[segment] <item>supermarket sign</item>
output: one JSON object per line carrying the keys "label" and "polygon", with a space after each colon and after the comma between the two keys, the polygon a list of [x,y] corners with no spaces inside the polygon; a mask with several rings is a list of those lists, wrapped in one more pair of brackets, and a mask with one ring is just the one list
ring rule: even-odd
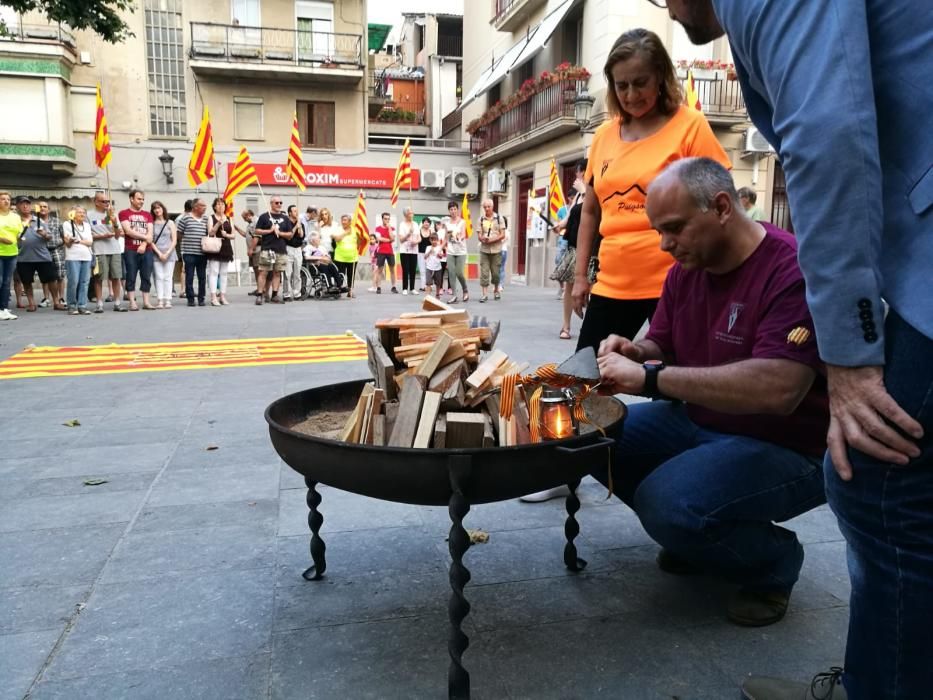
{"label": "supermarket sign", "polygon": [[[395,172],[395,168],[383,168],[340,166],[321,166],[305,164],[305,182],[308,187],[363,189],[392,189]],[[286,173],[284,164],[273,164],[253,163],[261,186],[295,186]],[[411,169],[411,187],[416,190],[420,185],[420,170]],[[229,177],[235,164],[229,163],[227,167]]]}

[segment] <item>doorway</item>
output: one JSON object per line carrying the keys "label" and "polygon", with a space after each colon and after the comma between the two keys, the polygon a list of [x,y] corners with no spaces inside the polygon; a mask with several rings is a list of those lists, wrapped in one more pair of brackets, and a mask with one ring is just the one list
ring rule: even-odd
{"label": "doorway", "polygon": [[514,244],[510,244],[510,250],[515,257],[515,274],[521,277],[525,276],[526,272],[528,209],[528,201],[529,193],[533,185],[533,174],[518,176],[517,183],[518,192],[517,201],[517,210],[514,217],[514,229],[516,233]]}

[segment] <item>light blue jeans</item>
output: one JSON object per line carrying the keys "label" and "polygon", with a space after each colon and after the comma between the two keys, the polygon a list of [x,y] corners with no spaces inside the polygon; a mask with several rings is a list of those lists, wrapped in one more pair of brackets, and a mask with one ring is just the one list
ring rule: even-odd
{"label": "light blue jeans", "polygon": [[67,304],[70,309],[80,308],[85,309],[88,303],[88,287],[90,279],[93,261],[66,260],[67,282]]}

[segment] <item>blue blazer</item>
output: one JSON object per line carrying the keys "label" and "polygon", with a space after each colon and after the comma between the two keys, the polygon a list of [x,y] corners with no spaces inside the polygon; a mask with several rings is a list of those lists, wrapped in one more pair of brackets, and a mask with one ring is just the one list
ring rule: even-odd
{"label": "blue blazer", "polygon": [[933,7],[930,0],[713,0],[715,12],[730,41],[750,118],[778,152],[786,174],[789,201],[799,245],[799,260],[805,277],[821,355],[827,363],[849,366],[884,364],[883,298],[912,326],[933,339]]}

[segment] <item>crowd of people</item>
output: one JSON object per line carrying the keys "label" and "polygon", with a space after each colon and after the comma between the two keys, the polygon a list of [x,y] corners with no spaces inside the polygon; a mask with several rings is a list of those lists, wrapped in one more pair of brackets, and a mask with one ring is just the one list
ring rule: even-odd
{"label": "crowd of people", "polygon": [[[0,320],[16,320],[13,308],[33,312],[46,306],[75,315],[102,313],[107,302],[116,312],[171,309],[177,280],[188,307],[229,305],[227,281],[237,236],[246,238],[247,258],[256,280],[255,304],[283,303],[307,297],[310,292],[353,298],[360,265],[369,266],[372,292],[380,295],[387,279],[390,293],[406,295],[430,291],[452,303],[470,300],[466,277],[467,231],[458,202],[449,202],[448,216],[415,220],[412,208],[406,208],[397,228],[386,212],[367,240],[360,240],[349,213],[336,218],[329,209],[310,206],[301,215],[296,205],[285,207],[281,196],[271,196],[268,211],[258,214],[246,208],[237,221],[222,198],[188,200],[181,215],[172,218],[163,202],[153,201],[147,209],[144,191],[130,190],[128,207],[118,212],[105,191],[96,192],[91,210],[75,206],[63,220],[51,215],[48,203],[0,191]],[[501,298],[508,246],[507,221],[493,210],[493,200],[485,200],[479,223],[481,302]],[[42,298],[37,303],[33,289],[37,277],[43,288]],[[401,282],[397,281],[397,260],[401,268]]]}

